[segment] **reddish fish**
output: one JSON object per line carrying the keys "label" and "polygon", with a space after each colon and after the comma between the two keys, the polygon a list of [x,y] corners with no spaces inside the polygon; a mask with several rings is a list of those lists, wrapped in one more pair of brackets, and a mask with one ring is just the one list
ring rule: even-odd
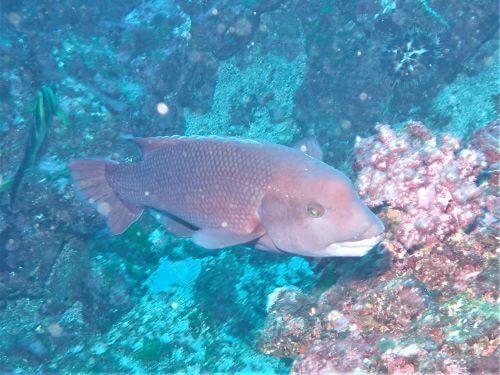
{"label": "reddish fish", "polygon": [[[348,178],[339,171],[299,150],[279,145],[230,138],[210,137],[174,137],[137,138],[133,140],[142,148],[143,160],[132,163],[119,163],[101,160],[77,160],[70,163],[76,189],[106,217],[112,234],[120,234],[139,218],[146,207],[163,212],[166,228],[177,235],[192,238],[197,245],[212,249],[246,243],[259,249],[318,257],[341,256],[362,256],[382,240],[384,228],[382,222],[361,202]],[[318,154],[320,147],[313,147],[312,152]]]}

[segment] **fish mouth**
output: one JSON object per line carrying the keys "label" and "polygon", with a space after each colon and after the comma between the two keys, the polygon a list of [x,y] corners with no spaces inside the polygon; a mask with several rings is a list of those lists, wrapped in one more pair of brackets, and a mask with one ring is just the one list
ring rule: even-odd
{"label": "fish mouth", "polygon": [[324,251],[324,256],[349,257],[361,257],[367,254],[371,249],[382,241],[384,237],[384,233],[383,231],[378,234],[374,236],[365,239],[353,241],[348,241],[330,244]]}

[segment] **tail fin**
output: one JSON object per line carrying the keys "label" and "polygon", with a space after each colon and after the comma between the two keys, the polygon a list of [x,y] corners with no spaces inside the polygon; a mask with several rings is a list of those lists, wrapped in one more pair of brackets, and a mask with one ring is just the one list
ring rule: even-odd
{"label": "tail fin", "polygon": [[117,167],[117,163],[101,160],[77,160],[70,162],[70,167],[71,170],[75,189],[85,200],[94,205],[99,213],[106,217],[109,229],[114,235],[123,233],[129,226],[139,218],[143,211],[143,208],[128,203],[123,200],[117,195],[108,182],[107,177],[107,173],[112,169]]}

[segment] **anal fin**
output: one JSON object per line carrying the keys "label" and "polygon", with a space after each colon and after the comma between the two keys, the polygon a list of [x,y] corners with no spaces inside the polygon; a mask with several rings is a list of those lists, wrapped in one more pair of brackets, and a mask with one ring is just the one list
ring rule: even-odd
{"label": "anal fin", "polygon": [[158,149],[166,146],[178,142],[177,137],[132,137],[131,139],[140,147],[142,152],[143,156],[146,156],[154,151]]}

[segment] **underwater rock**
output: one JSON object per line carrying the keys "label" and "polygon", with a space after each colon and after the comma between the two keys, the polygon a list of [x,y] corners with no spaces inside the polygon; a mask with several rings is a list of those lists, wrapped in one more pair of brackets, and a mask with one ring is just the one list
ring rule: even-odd
{"label": "underwater rock", "polygon": [[6,214],[1,211],[0,212],[0,237],[2,234],[8,227]]}
{"label": "underwater rock", "polygon": [[167,259],[161,259],[157,269],[151,276],[148,283],[151,292],[153,293],[166,292],[176,288],[180,285],[188,285],[193,282],[197,278],[200,271],[200,261],[192,258],[188,258],[178,261],[172,262]]}
{"label": "underwater rock", "polygon": [[[196,262],[201,268],[194,284],[189,277],[176,279],[177,286],[158,292],[148,291],[131,310],[119,319],[101,341],[116,352],[123,360],[113,368],[117,371],[138,370],[149,372],[154,371],[172,372],[189,370],[195,372],[249,372],[266,373],[270,371],[287,372],[287,367],[284,362],[258,352],[254,346],[255,329],[261,324],[265,310],[265,296],[279,284],[299,283],[308,288],[314,276],[305,261],[300,258],[285,258],[265,253],[253,256],[242,250],[222,252],[219,257],[206,257]],[[154,272],[144,285],[151,285],[160,274]]]}
{"label": "underwater rock", "polygon": [[486,157],[487,168],[495,169],[500,161],[500,151],[499,147],[500,141],[497,136],[500,134],[500,120],[496,120],[489,123],[484,127],[479,129],[472,134],[468,145],[469,147],[482,153]]}
{"label": "underwater rock", "polygon": [[176,75],[176,71],[170,68],[165,69],[163,75],[172,75],[172,78],[177,80],[174,86],[178,88],[179,104],[196,113],[207,113],[212,105],[216,82],[217,73],[219,65],[219,61],[213,57],[210,53],[194,50],[187,52],[180,62],[184,65],[180,72]]}
{"label": "underwater rock", "polygon": [[[496,351],[494,306],[498,295],[498,275],[493,274],[496,245],[491,232],[478,230],[467,234],[453,235],[441,244],[416,250],[413,254],[398,259],[396,254],[393,266],[384,274],[364,280],[350,279],[339,280],[325,291],[316,290],[309,294],[300,293],[299,303],[287,304],[288,296],[298,292],[280,288],[275,295],[275,302],[271,305],[259,342],[259,348],[278,357],[284,355],[294,359],[293,373],[302,374],[329,372],[386,372],[390,374],[409,372],[441,371],[445,374],[466,373],[478,368],[487,374],[492,370],[490,356]],[[314,311],[314,319],[321,324],[300,325],[303,329],[293,331],[295,335],[285,329],[284,316],[288,322],[305,322],[306,311]],[[390,245],[393,240],[388,239],[385,244]],[[280,310],[280,306],[293,306]],[[306,343],[300,347],[293,343]]]}
{"label": "underwater rock", "polygon": [[81,299],[83,295],[83,288],[85,281],[89,276],[90,265],[88,258],[87,244],[77,240],[71,240],[63,245],[59,254],[52,266],[51,271],[47,279],[45,289],[45,302],[42,308],[43,314],[52,314],[62,312],[74,304],[76,300]]}
{"label": "underwater rock", "polygon": [[26,350],[27,352],[39,361],[44,360],[47,356],[49,352],[45,345],[40,338],[34,336],[29,337],[25,337],[19,341],[19,348]]}
{"label": "underwater rock", "polygon": [[[471,359],[472,353],[479,353],[486,358],[491,354],[494,347],[493,300],[486,302],[483,297],[470,299],[464,295],[456,295],[442,304],[435,299],[421,282],[409,273],[400,278],[390,273],[369,282],[347,282],[332,287],[320,295],[305,295],[294,290],[282,289],[277,291],[276,300],[271,306],[259,342],[260,349],[275,356],[287,356],[295,359],[292,373],[303,374],[329,372],[382,371],[392,374],[407,371],[418,373],[432,368],[443,370],[445,374],[466,373],[481,361]],[[490,284],[490,291],[496,287]],[[308,321],[317,323],[303,324]],[[483,364],[487,368],[487,359]],[[461,324],[459,319],[465,319]]]}
{"label": "underwater rock", "polygon": [[468,143],[468,147],[472,149],[480,152],[485,156],[487,172],[487,175],[489,186],[492,191],[492,196],[489,202],[487,202],[487,210],[498,220],[500,217],[500,203],[498,181],[500,181],[500,141],[499,137],[500,131],[500,120],[496,120],[489,123],[486,127],[480,128],[473,133]]}
{"label": "underwater rock", "polygon": [[183,8],[192,15],[193,22],[191,33],[191,45],[194,50],[211,53],[219,60],[222,61],[237,55],[245,49],[252,46],[255,35],[262,28],[261,23],[261,17],[268,12],[272,12],[277,10],[283,2],[282,0],[262,1],[230,1],[220,0],[218,1],[213,1],[210,5],[206,4],[196,5],[183,3]]}
{"label": "underwater rock", "polygon": [[[424,284],[414,277],[406,276],[405,277],[392,279],[382,283],[368,290],[360,295],[353,306],[353,316],[358,319],[358,324],[359,329],[369,331],[371,330],[371,325],[382,325],[384,330],[393,333],[403,333],[406,328],[413,322],[420,318],[422,313],[427,312],[430,308],[431,299]],[[365,322],[363,320],[363,316],[371,316],[371,319]]]}
{"label": "underwater rock", "polygon": [[343,373],[363,372],[370,368],[370,357],[376,352],[376,348],[359,336],[345,339],[315,341],[304,354],[299,357],[299,360],[294,361],[291,373],[295,375]]}
{"label": "underwater rock", "polygon": [[[25,296],[36,297],[45,296],[47,281],[55,263],[65,245],[71,247],[73,242],[78,249],[78,239],[84,237],[92,225],[90,217],[82,212],[75,203],[68,200],[71,196],[70,189],[65,173],[64,165],[57,158],[52,158],[48,163],[42,162],[41,168],[34,169],[21,187],[18,197],[16,211],[7,211],[6,220],[6,228],[0,233],[0,282],[3,286],[0,290],[0,299],[11,299]],[[61,270],[61,277],[70,270],[69,274],[76,276],[80,273],[70,261],[67,269]],[[16,148],[16,143],[7,145],[9,150]],[[0,200],[5,204],[6,195],[0,195]],[[86,252],[82,249],[79,256],[85,257]],[[66,291],[65,287],[60,287],[62,292]],[[76,259],[82,259],[75,253]],[[76,287],[72,292],[78,293]]]}
{"label": "underwater rock", "polygon": [[[495,302],[498,297],[498,274],[495,270],[496,249],[495,232],[481,224],[469,233],[459,232],[436,244],[420,247],[411,254],[394,251],[396,241],[392,236],[392,226],[384,243],[393,258],[390,269],[382,274],[367,274],[365,279],[352,277],[349,272],[332,281],[326,292],[319,288],[309,293],[301,293],[285,287],[274,292],[265,324],[259,337],[259,349],[278,357],[285,356],[294,359],[292,373],[299,374],[338,372],[385,372],[391,374],[404,372],[417,373],[439,371],[445,374],[469,373],[474,369],[489,374],[492,368],[491,355],[497,351],[495,328]],[[300,322],[299,329],[287,330],[286,322]],[[300,296],[295,303],[289,303],[294,295]],[[353,270],[362,271],[353,264]],[[349,265],[339,264],[345,268]]]}
{"label": "underwater rock", "polygon": [[259,349],[264,353],[279,357],[288,357],[303,352],[307,347],[315,335],[314,331],[320,331],[320,322],[315,315],[311,298],[295,288],[278,288],[268,296],[268,303],[267,312],[269,314],[264,327],[260,333],[258,343]]}
{"label": "underwater rock", "polygon": [[[57,255],[57,250],[58,240],[50,239],[39,233],[35,234],[27,231],[30,235],[21,238],[17,229],[7,231],[3,237],[2,250],[0,254],[2,258],[0,270],[0,284],[3,286],[0,289],[0,299],[4,299],[17,298],[23,296],[40,296],[43,292],[45,280]],[[42,249],[45,252],[41,254]]]}
{"label": "underwater rock", "polygon": [[[176,1],[149,0],[138,5],[121,20],[121,25],[124,29],[120,36],[120,59],[127,57],[134,59],[141,59],[146,55],[155,53],[162,57],[166,57],[171,54],[176,50],[181,50],[190,35],[191,23],[191,19],[189,15],[184,12]],[[161,65],[161,59],[157,60]],[[148,64],[152,68],[152,64]]]}
{"label": "underwater rock", "polygon": [[[390,1],[378,2],[364,1],[351,2],[335,1],[323,6],[312,1],[299,1],[296,12],[300,19],[306,40],[308,55],[307,72],[303,84],[297,93],[295,115],[303,133],[313,132],[325,143],[329,143],[333,153],[326,158],[338,165],[349,159],[354,136],[368,136],[373,123],[380,121],[398,122],[417,116],[424,118],[429,115],[428,107],[440,89],[461,72],[466,61],[477,53],[478,49],[488,41],[496,42],[495,31],[498,26],[496,1],[488,0],[473,3]],[[416,58],[423,66],[404,84],[398,84],[399,74],[392,68],[400,66],[402,60],[407,61],[411,52],[407,51],[406,43],[421,42],[425,51]],[[478,105],[484,106],[475,94],[468,95],[467,90],[474,90],[474,85],[468,85],[454,94],[459,98],[465,96],[479,104],[468,109],[472,114],[469,119],[478,118]],[[388,52],[401,57],[398,62],[392,62],[387,57]],[[394,42],[400,52],[387,51],[387,47]],[[347,131],[340,125],[347,120],[353,125]],[[481,81],[488,86],[494,85],[495,79]],[[440,113],[445,116],[450,112],[444,109]],[[457,14],[468,15],[456,18]],[[484,117],[484,122],[492,119]]]}
{"label": "underwater rock", "polygon": [[190,31],[191,23],[190,17],[182,11],[181,7],[176,1],[150,0],[141,3],[138,5],[122,19],[123,24],[128,25],[139,26],[143,28],[157,27],[161,27],[162,23],[168,21],[171,23],[167,26],[174,29],[170,30],[174,34],[184,34]]}
{"label": "underwater rock", "polygon": [[488,290],[492,291],[494,281],[487,278],[493,257],[493,235],[483,228],[483,232],[475,232],[468,234],[461,232],[452,236],[442,243],[431,248],[425,247],[418,250],[408,258],[406,262],[402,260],[396,263],[396,267],[409,268],[426,285],[428,290],[438,297],[450,297],[466,290],[472,295],[487,297],[489,293],[484,293]]}
{"label": "underwater rock", "polygon": [[453,82],[442,88],[432,101],[432,111],[438,116],[442,118],[442,127],[441,131],[446,132],[464,139],[470,136],[472,132],[476,131],[497,118],[498,114],[496,100],[498,94],[497,73],[500,68],[499,61],[499,49],[487,51],[488,55],[482,59],[482,63],[481,70],[476,74],[471,76],[465,72],[458,75]]}
{"label": "underwater rock", "polygon": [[[187,109],[184,114],[186,121],[186,135],[229,135],[284,144],[289,144],[297,134],[297,127],[293,119],[294,97],[295,91],[302,82],[305,65],[305,55],[300,55],[291,61],[270,54],[264,56],[254,55],[246,67],[240,68],[234,58],[226,60],[220,64],[217,73],[218,80],[215,89],[212,106],[209,112],[202,114]],[[278,104],[281,109],[280,122],[275,124],[271,123],[271,114]],[[252,98],[256,98],[255,104],[250,104]],[[246,111],[252,112],[245,116]]]}
{"label": "underwater rock", "polygon": [[100,257],[101,258],[92,262],[88,277],[83,286],[83,318],[94,327],[105,332],[110,328],[111,324],[119,319],[130,310],[135,300],[133,297],[132,289],[134,285],[124,267],[115,268],[111,260]]}
{"label": "underwater rock", "polygon": [[218,1],[209,8],[199,13],[193,19],[191,31],[192,43],[196,50],[213,53],[220,60],[224,60],[233,56],[250,42],[260,22],[260,14],[243,2],[239,4],[223,1]]}

